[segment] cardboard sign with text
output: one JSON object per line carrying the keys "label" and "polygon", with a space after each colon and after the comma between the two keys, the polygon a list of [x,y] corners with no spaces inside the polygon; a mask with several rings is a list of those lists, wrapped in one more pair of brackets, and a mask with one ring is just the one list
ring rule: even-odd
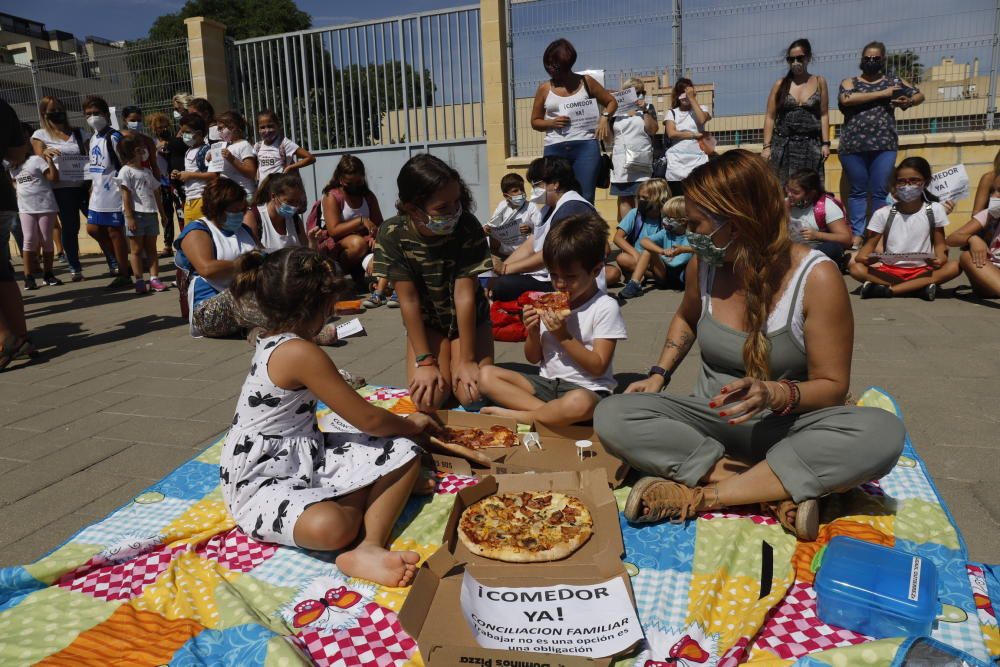
{"label": "cardboard sign with text", "polygon": [[[624,548],[618,517],[618,507],[603,470],[490,476],[458,493],[444,535],[444,545],[422,565],[399,614],[400,624],[417,641],[420,652],[429,667],[462,664],[501,665],[505,659],[511,664],[531,664],[572,667],[610,665],[613,655],[586,657],[529,650],[494,649],[476,640],[461,604],[462,590],[466,572],[486,590],[549,587],[589,587],[615,580],[616,596],[624,588],[628,598],[628,606],[634,611],[634,595],[621,558]],[[493,494],[520,491],[563,492],[579,498],[588,508],[594,519],[594,534],[584,546],[563,560],[539,563],[507,563],[474,555],[466,549],[457,536],[458,521],[465,509],[479,500]],[[629,650],[635,643],[631,630],[625,637],[631,640],[629,646],[613,645],[606,649],[617,655]],[[599,635],[600,625],[609,625],[603,621],[586,626],[595,631],[590,636]],[[615,635],[626,626],[627,622],[614,630]],[[556,620],[559,612],[548,611]],[[525,615],[524,622],[531,623]]]}
{"label": "cardboard sign with text", "polygon": [[964,165],[959,164],[933,174],[928,189],[942,201],[954,201],[970,197],[969,186],[969,179]]}

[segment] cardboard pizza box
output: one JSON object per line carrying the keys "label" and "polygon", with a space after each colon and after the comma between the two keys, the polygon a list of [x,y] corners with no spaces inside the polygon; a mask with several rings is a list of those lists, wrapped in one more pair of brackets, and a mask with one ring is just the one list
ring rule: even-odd
{"label": "cardboard pizza box", "polygon": [[[486,429],[496,425],[507,427],[516,433],[518,428],[517,420],[454,410],[439,410],[436,414],[441,423],[446,426],[459,427],[472,427]],[[431,450],[430,453],[438,470],[442,472],[471,476],[477,474],[487,475],[493,473],[492,469],[480,466],[462,457]],[[480,451],[487,457],[493,461],[500,461],[518,448],[487,448]]]}
{"label": "cardboard pizza box", "polygon": [[[603,468],[612,487],[617,489],[624,481],[629,469],[627,464],[607,451],[592,427],[576,426],[549,427],[539,424],[533,429],[538,433],[542,449],[521,447],[510,452],[492,467],[494,474],[511,474],[544,471],[579,471]],[[592,442],[592,446],[584,450],[582,460],[574,443],[580,440],[588,440]]]}
{"label": "cardboard pizza box", "polygon": [[[622,561],[623,545],[616,503],[603,468],[584,471],[487,476],[478,485],[459,491],[446,528],[442,547],[421,566],[399,615],[401,625],[414,638],[428,667],[462,664],[496,665],[509,664],[534,664],[556,667],[590,667],[610,665],[613,659],[634,649],[635,641],[608,657],[586,657],[548,652],[491,649],[480,646],[463,611],[461,598],[466,572],[482,586],[508,588],[575,586],[598,586],[618,580],[628,599],[618,597],[620,608],[624,603],[634,615],[634,594]],[[570,493],[586,504],[594,519],[594,533],[589,542],[565,560],[543,563],[508,563],[484,558],[470,553],[457,537],[457,521],[468,506],[491,494],[520,491],[556,491]],[[603,632],[607,619],[598,614],[588,617],[588,623]],[[579,639],[565,639],[566,644],[575,645]]]}

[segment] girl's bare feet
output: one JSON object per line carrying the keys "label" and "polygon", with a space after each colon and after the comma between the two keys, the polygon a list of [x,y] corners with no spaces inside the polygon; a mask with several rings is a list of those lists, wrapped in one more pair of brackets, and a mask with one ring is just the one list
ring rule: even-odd
{"label": "girl's bare feet", "polygon": [[418,553],[411,551],[392,551],[376,545],[363,543],[356,548],[341,554],[336,558],[335,564],[345,575],[371,581],[389,587],[405,587],[411,584],[416,572],[416,566],[420,557]]}
{"label": "girl's bare feet", "polygon": [[489,406],[481,409],[480,412],[481,414],[494,416],[513,419],[519,423],[530,424],[534,421],[533,414],[529,411],[516,410],[494,406]]}

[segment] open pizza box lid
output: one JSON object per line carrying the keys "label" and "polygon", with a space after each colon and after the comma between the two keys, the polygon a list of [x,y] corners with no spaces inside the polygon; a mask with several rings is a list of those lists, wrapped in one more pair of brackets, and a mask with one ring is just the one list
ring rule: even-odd
{"label": "open pizza box lid", "polygon": [[[547,427],[539,423],[534,430],[538,433],[542,449],[520,447],[510,452],[493,466],[493,472],[497,474],[508,474],[545,471],[580,471],[598,469],[604,470],[613,488],[619,487],[624,481],[629,469],[628,465],[608,452],[592,427],[576,426]],[[593,446],[584,448],[582,460],[574,443],[581,440],[589,440]]]}
{"label": "open pizza box lid", "polygon": [[[460,601],[463,579],[466,571],[484,586],[509,587],[555,586],[560,584],[586,586],[620,578],[634,608],[634,594],[622,561],[623,545],[616,502],[602,469],[584,471],[491,476],[457,494],[453,510],[445,531],[443,546],[422,565],[399,614],[400,624],[415,640],[428,667],[463,664],[500,665],[502,659],[516,658],[533,665],[576,667],[610,666],[614,656],[595,658],[537,652],[487,649],[479,646],[464,615]],[[594,533],[589,542],[565,560],[544,563],[508,563],[484,558],[470,553],[457,537],[457,521],[468,506],[491,494],[521,491],[558,491],[574,495],[586,504],[594,519]]]}
{"label": "open pizza box lid", "polygon": [[[442,424],[458,428],[469,427],[488,429],[493,426],[505,426],[517,434],[518,428],[517,420],[454,410],[438,410],[437,416]],[[482,467],[464,458],[431,450],[431,456],[438,471],[469,476],[477,474],[488,475],[494,473],[491,468]],[[479,451],[493,461],[501,461],[518,448],[486,448]]]}

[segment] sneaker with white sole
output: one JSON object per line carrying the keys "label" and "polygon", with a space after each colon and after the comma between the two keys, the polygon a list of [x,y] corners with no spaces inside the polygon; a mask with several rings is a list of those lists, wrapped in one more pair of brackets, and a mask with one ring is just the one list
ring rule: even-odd
{"label": "sneaker with white sole", "polygon": [[931,302],[935,300],[937,293],[939,287],[935,284],[931,284],[922,289],[920,293],[921,297],[926,301]]}
{"label": "sneaker with white sole", "polygon": [[397,295],[395,292],[388,298],[388,302],[387,304],[389,308],[400,308],[400,303]]}
{"label": "sneaker with white sole", "polygon": [[161,282],[158,277],[152,277],[148,283],[149,288],[156,292],[162,292],[168,290],[169,286]]}
{"label": "sneaker with white sole", "polygon": [[367,309],[372,309],[380,307],[386,303],[386,298],[381,292],[373,291],[362,303],[363,307]]}

